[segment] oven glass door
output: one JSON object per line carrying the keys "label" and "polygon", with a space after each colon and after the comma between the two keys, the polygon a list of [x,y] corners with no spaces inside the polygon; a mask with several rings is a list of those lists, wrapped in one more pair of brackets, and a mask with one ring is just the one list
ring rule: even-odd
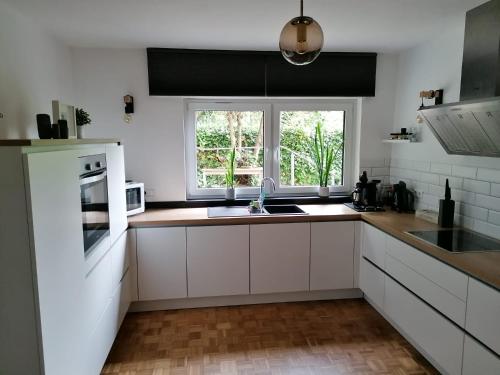
{"label": "oven glass door", "polygon": [[108,197],[107,174],[105,169],[85,174],[80,177],[81,202],[83,233],[83,237],[85,254],[88,255],[105,236],[109,235],[109,210]]}

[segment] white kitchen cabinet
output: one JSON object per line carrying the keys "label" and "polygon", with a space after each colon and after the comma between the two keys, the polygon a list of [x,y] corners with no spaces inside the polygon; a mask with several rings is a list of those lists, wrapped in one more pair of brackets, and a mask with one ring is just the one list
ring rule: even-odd
{"label": "white kitchen cabinet", "polygon": [[[447,271],[451,271],[451,275],[461,281],[465,281],[465,289],[467,286],[467,276],[445,265],[437,260],[420,253],[428,258],[421,266],[427,266],[427,270],[432,269],[435,263],[439,266],[442,266],[442,273],[428,279],[411,267],[395,258],[391,255],[387,255],[386,260],[386,272],[396,279],[400,283],[459,325],[465,327],[465,320],[466,302],[448,291],[439,284],[439,281],[447,278]],[[409,251],[415,252],[419,252],[418,250],[409,248]],[[412,261],[408,263],[414,265]],[[397,254],[401,255],[402,252]]]}
{"label": "white kitchen cabinet", "polygon": [[431,308],[392,279],[389,277],[385,277],[385,287],[384,310],[387,315],[406,335],[410,337],[412,342],[419,346],[432,361],[435,366],[442,372],[453,375],[461,373],[462,358],[463,350],[464,332],[444,317]]}
{"label": "white kitchen cabinet", "polygon": [[369,299],[373,303],[379,308],[383,309],[384,305],[385,283],[385,274],[380,270],[372,264],[365,259],[361,257],[360,264],[360,276],[359,287]]}
{"label": "white kitchen cabinet", "polygon": [[305,291],[309,290],[310,233],[310,223],[285,223],[283,224],[250,225],[250,270],[251,294]]}
{"label": "white kitchen cabinet", "polygon": [[162,227],[160,228],[145,228],[137,229],[137,250],[138,272],[138,296],[140,301],[149,300],[155,300],[179,298],[187,297],[186,251],[186,227]]}
{"label": "white kitchen cabinet", "polygon": [[126,273],[130,266],[130,260],[131,258],[129,253],[130,249],[128,246],[128,232],[125,230],[113,245],[110,250],[111,262],[111,266],[112,284],[113,288],[116,288],[122,280],[124,274]]}
{"label": "white kitchen cabinet", "polygon": [[465,335],[464,347],[463,362],[462,375],[496,375],[500,374],[500,357],[487,349],[478,342],[468,335]]}
{"label": "white kitchen cabinet", "polygon": [[344,222],[329,222],[311,223],[311,249],[310,272],[310,290],[320,290],[349,289],[354,287],[354,222],[350,221]]}
{"label": "white kitchen cabinet", "polygon": [[198,297],[240,295],[249,294],[249,226],[245,225],[238,226],[221,226],[187,227],[187,259],[188,297]]}
{"label": "white kitchen cabinet", "polygon": [[127,220],[126,207],[125,182],[124,157],[123,146],[114,144],[106,145],[107,178],[108,180],[108,196],[109,208],[110,230],[110,239],[112,245],[127,228],[128,224]]}
{"label": "white kitchen cabinet", "polygon": [[465,301],[467,297],[468,276],[457,270],[413,247],[403,242],[392,237],[388,236],[387,241],[387,254],[390,255],[437,285],[455,296],[462,301]]}
{"label": "white kitchen cabinet", "polygon": [[375,264],[382,269],[385,269],[385,262],[386,240],[387,235],[383,232],[376,228],[368,224],[364,223],[362,233],[363,239],[362,237],[361,251],[362,255],[371,261]]}
{"label": "white kitchen cabinet", "polygon": [[34,153],[25,155],[25,171],[30,193],[28,208],[32,228],[31,237],[33,264],[36,269],[34,280],[38,294],[35,298],[39,305],[39,326],[41,333],[44,374],[67,374],[70,370],[77,374],[82,367],[83,338],[85,333],[81,322],[84,318],[82,308],[82,293],[85,274],[85,268],[80,201],[78,150]]}
{"label": "white kitchen cabinet", "polygon": [[469,278],[466,323],[466,330],[485,345],[495,352],[500,356],[500,292],[472,278]]}

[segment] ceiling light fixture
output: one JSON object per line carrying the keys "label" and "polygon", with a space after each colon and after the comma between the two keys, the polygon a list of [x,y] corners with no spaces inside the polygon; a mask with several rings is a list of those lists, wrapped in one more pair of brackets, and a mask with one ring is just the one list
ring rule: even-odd
{"label": "ceiling light fixture", "polygon": [[303,0],[300,0],[300,16],[293,19],[286,23],[281,32],[279,43],[280,50],[285,59],[292,64],[297,65],[306,65],[313,62],[319,55],[323,46],[323,32],[321,26],[312,18],[303,15]]}

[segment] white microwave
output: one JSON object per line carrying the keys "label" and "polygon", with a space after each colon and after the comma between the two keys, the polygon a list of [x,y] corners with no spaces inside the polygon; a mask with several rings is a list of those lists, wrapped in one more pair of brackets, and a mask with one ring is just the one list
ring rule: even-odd
{"label": "white microwave", "polygon": [[127,216],[134,215],[145,211],[144,187],[144,183],[132,182],[127,182],[125,186],[126,192],[126,198]]}

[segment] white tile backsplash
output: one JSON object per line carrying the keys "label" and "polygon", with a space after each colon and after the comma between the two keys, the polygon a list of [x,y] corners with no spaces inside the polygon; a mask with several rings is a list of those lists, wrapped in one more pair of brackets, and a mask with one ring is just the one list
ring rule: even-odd
{"label": "white tile backsplash", "polygon": [[500,184],[496,184],[492,183],[491,186],[491,195],[493,196],[500,197]]}
{"label": "white tile backsplash", "polygon": [[477,168],[463,166],[455,165],[453,166],[452,167],[452,175],[455,176],[473,179],[475,179],[477,175]]}
{"label": "white tile backsplash", "polygon": [[[463,182],[463,188],[464,190],[482,194],[490,195],[490,184],[489,182],[481,181],[470,179],[464,179]],[[500,194],[500,190],[499,188],[499,192]]]}
{"label": "white tile backsplash", "polygon": [[422,173],[421,172],[419,180],[417,177],[417,181],[418,180],[421,182],[427,183],[435,185],[439,185],[439,175],[435,174],[427,173]]}
{"label": "white tile backsplash", "polygon": [[452,171],[452,166],[448,164],[445,164],[432,162],[430,171],[433,173],[447,175],[451,175]]}
{"label": "white tile backsplash", "polygon": [[479,168],[461,164],[453,165],[444,163],[420,161],[415,161],[404,159],[390,159],[389,180],[393,183],[403,180],[410,187],[416,190],[418,194],[417,205],[418,210],[423,208],[439,211],[439,200],[444,198],[445,191],[444,187],[447,177],[449,180],[453,198],[456,202],[455,211],[455,220],[456,224],[496,238],[500,239],[500,162],[498,169]]}
{"label": "white tile backsplash", "polygon": [[493,224],[495,225],[499,225],[500,227],[500,212],[494,211],[489,211],[488,221]]}
{"label": "white tile backsplash", "polygon": [[477,179],[479,180],[493,182],[500,183],[500,170],[488,169],[483,168],[479,168],[477,174]]}
{"label": "white tile backsplash", "polygon": [[487,208],[493,210],[500,211],[500,198],[485,195],[477,194],[476,197],[476,205],[480,207]]}

